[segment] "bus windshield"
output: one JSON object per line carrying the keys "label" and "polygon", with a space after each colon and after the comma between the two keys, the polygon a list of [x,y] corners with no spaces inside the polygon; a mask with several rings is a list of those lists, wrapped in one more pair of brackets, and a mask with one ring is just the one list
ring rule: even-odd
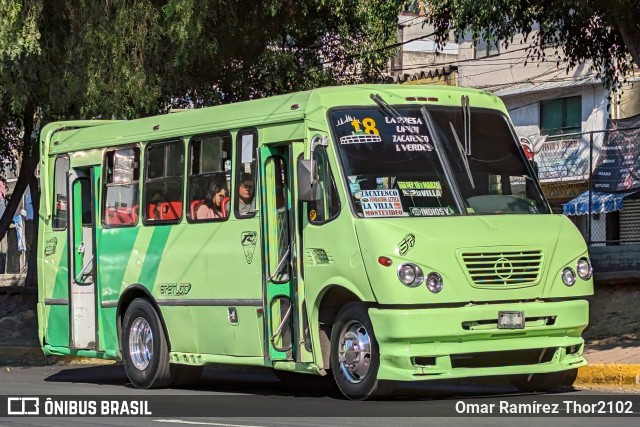
{"label": "bus windshield", "polygon": [[[470,128],[470,138],[464,139],[465,121],[462,108],[440,107],[428,107],[432,127],[442,144],[445,153],[437,153],[426,123],[419,106],[395,107],[400,117],[394,117],[379,108],[348,108],[331,110],[329,117],[335,143],[350,192],[350,201],[357,216],[365,217],[422,217],[460,215],[459,206],[455,201],[455,190],[460,194],[467,214],[527,214],[550,213],[547,204],[504,115],[499,112],[485,109],[472,109],[467,124]],[[452,172],[450,181],[445,173],[445,167],[438,154],[446,156]]]}

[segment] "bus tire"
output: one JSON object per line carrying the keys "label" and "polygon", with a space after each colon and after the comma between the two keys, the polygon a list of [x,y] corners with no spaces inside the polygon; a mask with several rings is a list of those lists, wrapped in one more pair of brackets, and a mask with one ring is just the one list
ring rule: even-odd
{"label": "bus tire", "polygon": [[144,389],[168,387],[171,382],[171,374],[168,344],[165,333],[157,313],[149,301],[143,298],[137,298],[128,307],[123,320],[121,337],[122,343],[121,345],[125,370],[127,375],[133,386]]}
{"label": "bus tire", "polygon": [[387,392],[386,386],[377,379],[378,370],[380,365],[380,358],[378,346],[370,319],[365,305],[359,302],[351,302],[344,306],[338,314],[332,327],[331,338],[330,366],[335,383],[342,394],[347,398],[353,400],[364,400],[382,396]]}
{"label": "bus tire", "polygon": [[573,370],[540,374],[526,375],[517,375],[510,377],[510,383],[523,392],[547,392],[562,387],[571,387],[577,376],[577,369],[571,369]]}

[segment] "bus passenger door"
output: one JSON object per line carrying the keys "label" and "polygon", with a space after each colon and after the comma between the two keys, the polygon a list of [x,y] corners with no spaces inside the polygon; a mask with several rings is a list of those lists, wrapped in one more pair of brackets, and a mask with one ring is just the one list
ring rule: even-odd
{"label": "bus passenger door", "polygon": [[294,229],[290,177],[291,177],[290,154],[288,145],[276,147],[261,147],[259,151],[260,165],[260,178],[263,238],[264,276],[265,331],[269,358],[274,361],[281,360],[294,360],[294,343],[296,339],[294,326],[297,319],[295,295],[295,283],[293,263],[294,245],[293,247]]}
{"label": "bus passenger door", "polygon": [[69,349],[97,349],[97,329],[95,275],[96,268],[95,251],[95,187],[99,174],[99,168],[83,168],[81,169],[71,169],[69,173],[70,217],[69,235],[70,261],[69,275],[70,315],[70,338]]}

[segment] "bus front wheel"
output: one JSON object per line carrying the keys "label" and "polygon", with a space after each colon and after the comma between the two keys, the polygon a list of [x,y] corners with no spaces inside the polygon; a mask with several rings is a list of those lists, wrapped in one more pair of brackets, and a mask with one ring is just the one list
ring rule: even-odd
{"label": "bus front wheel", "polygon": [[122,350],[125,370],[128,378],[136,388],[158,388],[167,387],[171,381],[171,374],[168,345],[165,333],[157,313],[149,301],[139,297],[133,301],[127,309],[122,323]]}
{"label": "bus front wheel", "polygon": [[377,375],[380,364],[380,358],[378,346],[368,314],[366,306],[358,302],[353,302],[344,306],[338,314],[334,323],[331,334],[331,343],[330,364],[332,373],[337,386],[344,396],[353,400],[364,400],[383,395],[388,392],[388,384],[378,381]]}

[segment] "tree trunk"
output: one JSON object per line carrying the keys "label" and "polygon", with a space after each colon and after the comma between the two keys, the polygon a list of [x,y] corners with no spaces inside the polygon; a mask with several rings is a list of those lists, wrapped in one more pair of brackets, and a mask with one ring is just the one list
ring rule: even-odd
{"label": "tree trunk", "polygon": [[625,45],[637,67],[640,67],[640,28],[637,22],[631,23],[625,20],[619,24],[619,30],[625,43]]}
{"label": "tree trunk", "polygon": [[27,273],[25,281],[25,287],[37,287],[37,265],[38,243],[39,215],[39,208],[40,196],[39,191],[38,178],[33,174],[29,183],[29,187],[30,191],[33,210],[34,215],[31,240],[30,241],[28,258],[27,263]]}
{"label": "tree trunk", "polygon": [[621,35],[625,45],[635,63],[636,67],[640,67],[640,12],[636,6],[632,6],[629,1],[622,1],[618,0],[613,2],[602,0],[600,3],[600,7],[609,12],[613,22]]}
{"label": "tree trunk", "polygon": [[[18,177],[10,199],[4,213],[0,219],[0,239],[5,238],[8,229],[19,206],[25,190],[35,178],[35,171],[39,161],[38,143],[31,140],[33,129],[35,108],[32,103],[28,103],[25,108],[23,115],[23,154]],[[35,263],[29,263],[28,268],[36,271],[36,267]],[[34,203],[34,221],[37,221],[37,211]],[[36,194],[32,194],[32,202],[38,195],[36,191]],[[34,252],[38,253],[35,247]]]}

